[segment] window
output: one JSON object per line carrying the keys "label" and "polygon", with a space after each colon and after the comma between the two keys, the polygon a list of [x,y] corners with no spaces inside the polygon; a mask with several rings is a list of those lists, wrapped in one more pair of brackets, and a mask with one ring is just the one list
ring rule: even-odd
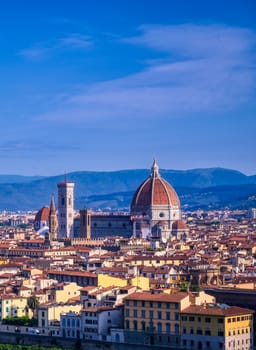
{"label": "window", "polygon": [[145,321],[142,321],[141,323],[141,327],[144,332],[146,327],[145,326]]}
{"label": "window", "polygon": [[166,320],[170,320],[170,312],[166,312]]}
{"label": "window", "polygon": [[207,323],[211,323],[211,318],[207,317],[205,319],[206,324]]}
{"label": "window", "polygon": [[142,301],[141,303],[142,307],[145,307],[145,301]]}
{"label": "window", "polygon": [[126,329],[129,329],[130,328],[130,324],[128,320],[126,320]]}
{"label": "window", "polygon": [[196,335],[197,334],[202,335],[202,329],[197,329]]}
{"label": "window", "polygon": [[189,321],[193,322],[195,320],[194,316],[189,316]]}
{"label": "window", "polygon": [[162,333],[162,323],[158,322],[160,323],[157,323],[157,329],[158,333]]}
{"label": "window", "polygon": [[224,334],[223,330],[218,330],[218,336],[224,336]]}
{"label": "window", "polygon": [[138,324],[136,320],[133,321],[134,329],[135,330],[139,329],[138,328]]}
{"label": "window", "polygon": [[206,331],[205,329],[205,335],[211,335],[211,330],[207,329]]}
{"label": "window", "polygon": [[152,311],[150,311],[150,318],[152,319],[154,316],[154,312]]}
{"label": "window", "polygon": [[175,324],[175,334],[179,334],[179,325],[177,324]]}
{"label": "window", "polygon": [[175,320],[178,321],[179,319],[179,313],[175,312]]}
{"label": "window", "polygon": [[137,300],[134,300],[134,304],[133,302],[134,306],[137,306]]}
{"label": "window", "polygon": [[166,332],[169,333],[171,332],[171,327],[170,323],[166,323]]}
{"label": "window", "polygon": [[158,311],[157,315],[158,313],[158,319],[162,319],[162,312],[160,311]]}
{"label": "window", "polygon": [[161,302],[158,302],[158,308],[161,308],[162,304]]}
{"label": "window", "polygon": [[223,324],[224,322],[223,318],[218,318],[218,322],[219,324]]}
{"label": "window", "polygon": [[129,317],[130,316],[130,312],[129,311],[131,310],[127,309],[126,310],[126,317]]}
{"label": "window", "polygon": [[133,312],[135,318],[137,318],[137,309],[134,309]]}
{"label": "window", "polygon": [[145,310],[141,310],[141,316],[142,318],[146,318],[146,314]]}
{"label": "window", "polygon": [[199,315],[198,320],[198,322],[201,322],[201,317]]}
{"label": "window", "polygon": [[183,330],[183,334],[186,334],[186,328],[184,326]]}

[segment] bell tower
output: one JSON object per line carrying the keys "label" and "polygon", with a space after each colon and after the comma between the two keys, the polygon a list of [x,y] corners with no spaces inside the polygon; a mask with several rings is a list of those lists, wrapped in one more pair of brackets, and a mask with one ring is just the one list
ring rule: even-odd
{"label": "bell tower", "polygon": [[65,181],[58,183],[58,224],[59,222],[58,229],[58,239],[65,238],[73,238],[74,234],[74,186],[75,184],[71,182]]}
{"label": "bell tower", "polygon": [[53,241],[57,240],[58,226],[58,221],[55,204],[53,195],[51,201],[50,205],[49,220],[49,238],[50,242]]}

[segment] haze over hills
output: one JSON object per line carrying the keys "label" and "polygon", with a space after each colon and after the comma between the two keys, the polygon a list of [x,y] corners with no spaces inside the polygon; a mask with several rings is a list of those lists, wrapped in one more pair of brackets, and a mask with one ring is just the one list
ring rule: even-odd
{"label": "haze over hills", "polygon": [[[256,175],[248,176],[238,171],[234,170],[219,168],[210,168],[206,169],[178,170],[160,170],[161,176],[167,180],[176,190],[180,198],[183,208],[193,209],[200,208],[242,207],[245,208],[256,206],[255,195],[256,197]],[[86,207],[96,209],[117,209],[128,208],[133,194],[137,187],[150,175],[150,169],[135,169],[133,170],[124,170],[107,172],[82,171],[74,172],[67,174],[67,180],[75,183],[75,209]],[[13,175],[0,175],[0,210],[36,210],[45,205],[49,205],[52,194],[57,202],[57,182],[64,180],[64,175],[45,177],[36,176],[36,177]]]}

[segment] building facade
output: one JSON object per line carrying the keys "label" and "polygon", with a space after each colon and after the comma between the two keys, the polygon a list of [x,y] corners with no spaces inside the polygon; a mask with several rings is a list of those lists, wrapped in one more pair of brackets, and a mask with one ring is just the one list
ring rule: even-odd
{"label": "building facade", "polygon": [[190,304],[189,296],[187,293],[167,294],[163,293],[159,294],[154,294],[150,292],[136,292],[125,298],[124,305],[124,330],[125,342],[139,344],[165,346],[175,346],[178,348],[180,345],[180,311],[189,306]]}
{"label": "building facade", "polygon": [[190,306],[181,312],[181,346],[185,349],[202,349],[213,350],[217,349],[234,350],[253,350],[253,311],[251,310],[234,306],[229,306],[225,304],[203,304],[202,306],[194,305]]}

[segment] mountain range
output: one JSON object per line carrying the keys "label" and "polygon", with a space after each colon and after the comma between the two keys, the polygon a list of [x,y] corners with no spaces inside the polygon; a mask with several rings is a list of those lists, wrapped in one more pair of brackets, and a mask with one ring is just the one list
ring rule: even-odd
{"label": "mountain range", "polygon": [[[178,170],[173,170],[161,169],[160,174],[164,178],[174,187],[179,196],[183,209],[188,209],[192,210],[200,208],[205,209],[220,209],[225,207],[234,208],[245,208],[256,207],[256,175],[248,176],[238,171],[234,170],[219,168],[208,168],[206,169]],[[81,171],[69,173],[65,175],[67,180],[75,183],[75,209],[86,208],[106,210],[123,210],[128,209],[134,192],[141,183],[149,176],[150,172],[148,169],[134,169],[130,170],[111,171],[107,172]],[[57,183],[64,180],[64,175],[52,176],[48,177],[38,176],[0,175],[0,210],[36,210],[50,203],[52,194],[57,202]]]}

